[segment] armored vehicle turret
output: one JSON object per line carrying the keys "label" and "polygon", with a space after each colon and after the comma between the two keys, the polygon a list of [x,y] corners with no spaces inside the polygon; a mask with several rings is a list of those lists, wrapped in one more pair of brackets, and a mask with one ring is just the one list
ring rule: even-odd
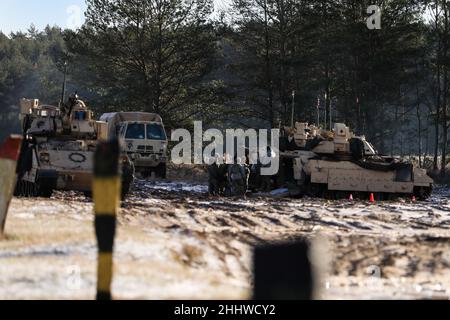
{"label": "armored vehicle turret", "polygon": [[[90,194],[93,174],[93,156],[99,141],[108,139],[107,124],[93,120],[93,113],[75,94],[69,98],[68,104],[58,107],[50,105],[40,104],[38,99],[21,99],[20,104],[20,118],[23,130],[24,140],[18,165],[18,181],[15,193],[18,196],[37,196],[50,197],[54,190],[72,190],[81,191]],[[122,167],[122,192],[124,196],[128,192],[134,176],[134,168],[127,156],[121,156]]]}

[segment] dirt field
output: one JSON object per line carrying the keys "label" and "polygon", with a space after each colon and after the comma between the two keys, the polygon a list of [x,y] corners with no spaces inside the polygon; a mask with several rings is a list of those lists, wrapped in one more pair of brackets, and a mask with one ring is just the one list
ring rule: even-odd
{"label": "dirt field", "polygon": [[[323,276],[318,297],[325,299],[417,299],[448,299],[450,295],[450,189],[437,189],[429,201],[416,203],[402,201],[371,204],[363,202],[329,201],[314,199],[281,199],[258,197],[243,199],[212,198],[206,195],[207,187],[202,183],[172,182],[154,182],[138,180],[131,195],[121,208],[115,252],[115,274],[112,293],[118,299],[245,299],[250,297],[252,285],[251,265],[253,244],[305,236],[312,238],[320,237],[328,239],[328,251],[324,254],[323,262],[329,261],[329,268]],[[82,195],[74,192],[57,192],[52,199],[13,199],[6,226],[7,238],[0,241],[0,299],[92,299],[95,295],[96,247],[93,225],[92,203]]]}

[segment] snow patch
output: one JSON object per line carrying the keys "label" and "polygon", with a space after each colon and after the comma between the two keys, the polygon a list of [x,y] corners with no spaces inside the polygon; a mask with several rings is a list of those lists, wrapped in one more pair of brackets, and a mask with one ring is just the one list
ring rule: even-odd
{"label": "snow patch", "polygon": [[208,186],[203,184],[183,182],[165,182],[159,181],[157,182],[148,182],[143,185],[147,188],[154,190],[159,190],[175,192],[181,192],[202,193],[208,193]]}

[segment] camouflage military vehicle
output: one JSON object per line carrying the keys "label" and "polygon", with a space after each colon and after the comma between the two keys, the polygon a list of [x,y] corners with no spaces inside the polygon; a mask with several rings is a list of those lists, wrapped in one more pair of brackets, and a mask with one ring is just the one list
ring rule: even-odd
{"label": "camouflage military vehicle", "polygon": [[[20,103],[20,118],[23,130],[24,140],[18,165],[18,180],[15,192],[16,196],[34,197],[35,196],[50,197],[54,190],[75,190],[90,194],[93,174],[93,156],[99,140],[108,139],[107,124],[93,120],[93,114],[76,95],[72,95],[67,106],[58,107],[39,103],[36,99],[32,100],[22,99]],[[122,171],[122,192],[123,196],[127,195],[134,177],[134,167],[125,154],[121,157]]]}
{"label": "camouflage military vehicle", "polygon": [[156,176],[164,179],[166,176],[167,151],[168,141],[162,119],[159,115],[150,113],[136,112],[119,112],[117,113],[108,113],[101,116],[100,121],[108,123],[108,135],[117,137],[122,143],[124,150],[133,162],[135,167],[136,172],[140,173],[143,177],[148,177],[154,172]]}
{"label": "camouflage military vehicle", "polygon": [[326,131],[306,123],[296,123],[295,128],[285,128],[284,142],[280,144],[284,180],[291,180],[304,193],[316,196],[331,198],[347,198],[351,193],[353,197],[366,198],[372,193],[381,200],[404,195],[415,196],[419,199],[425,199],[429,197],[432,191],[433,180],[428,176],[425,170],[414,167],[412,163],[404,160],[380,155],[370,143],[363,137],[354,135],[345,124],[336,123],[332,132]]}

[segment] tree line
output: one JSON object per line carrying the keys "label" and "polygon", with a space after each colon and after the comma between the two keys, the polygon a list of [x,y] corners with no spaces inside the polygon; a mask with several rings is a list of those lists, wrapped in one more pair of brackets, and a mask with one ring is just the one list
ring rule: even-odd
{"label": "tree line", "polygon": [[[68,90],[77,91],[98,115],[104,112],[132,110],[160,113],[168,128],[191,127],[193,120],[203,120],[206,125],[271,128],[290,124],[293,110],[295,120],[316,123],[319,117],[321,125],[329,127],[329,122],[344,122],[360,134],[364,134],[382,153],[397,155],[418,155],[421,165],[429,155],[433,169],[446,168],[448,148],[449,56],[449,4],[443,0],[231,0],[230,9],[213,16],[214,0],[87,0],[86,22],[79,30],[63,30],[55,26],[40,31],[31,26],[29,30],[0,36],[0,118],[1,134],[18,129],[13,120],[20,97],[37,97],[48,103],[59,103],[64,67],[68,73]],[[381,29],[370,30],[367,26],[367,8],[375,2],[381,8]]]}

